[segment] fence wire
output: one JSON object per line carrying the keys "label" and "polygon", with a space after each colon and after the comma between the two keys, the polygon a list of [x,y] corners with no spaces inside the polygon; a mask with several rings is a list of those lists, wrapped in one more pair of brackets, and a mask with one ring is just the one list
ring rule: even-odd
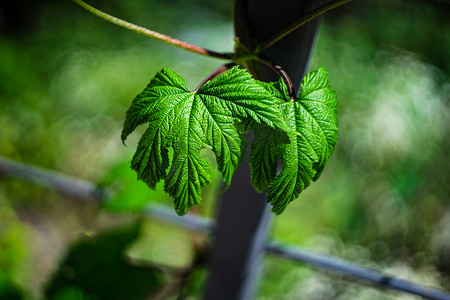
{"label": "fence wire", "polygon": [[[275,240],[266,241],[265,249],[266,253],[274,254],[287,259],[315,266],[330,272],[366,282],[376,286],[420,296],[426,299],[441,300],[450,300],[450,293],[439,289],[418,284],[386,274],[380,271],[369,268],[338,258],[322,254],[293,245],[282,243]],[[59,173],[0,157],[0,176],[16,178],[36,184],[54,189],[62,194],[94,202],[101,202],[106,200],[108,193],[92,182],[82,180]],[[179,225],[191,230],[214,234],[216,224],[214,220],[190,213],[180,217],[172,209],[160,204],[149,204],[144,208],[143,212],[147,217]]]}

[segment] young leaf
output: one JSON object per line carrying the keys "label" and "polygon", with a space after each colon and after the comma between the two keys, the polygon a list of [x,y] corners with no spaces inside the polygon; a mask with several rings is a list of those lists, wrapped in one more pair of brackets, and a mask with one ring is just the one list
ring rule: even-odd
{"label": "young leaf", "polygon": [[[286,133],[261,126],[255,130],[255,138],[252,144],[252,153],[250,159],[250,163],[252,174],[252,183],[256,189],[260,191],[267,187],[267,201],[273,205],[273,211],[278,214],[284,211],[287,205],[299,195],[311,182],[319,178],[328,160],[335,148],[337,137],[337,108],[336,93],[330,89],[326,71],[322,68],[306,75],[302,83],[302,89],[299,97],[296,101],[288,102],[289,96],[284,85],[281,80],[275,83],[263,85],[277,96],[277,103],[292,131],[287,133],[290,142],[283,144],[281,139]],[[278,159],[282,161],[283,165],[280,173],[276,176]]]}
{"label": "young leaf", "polygon": [[[266,126],[254,124],[245,124],[248,130],[253,127],[254,133],[254,139],[251,145],[250,161],[251,175],[251,180],[252,184],[257,191],[260,192],[264,191],[268,185],[276,176],[278,161],[282,155],[282,149],[284,144],[290,143],[290,139],[286,133],[281,131],[275,130]],[[281,79],[279,81],[270,83],[259,82],[266,89],[275,97],[274,101],[274,105],[279,107],[280,111],[283,111],[283,106],[288,105],[289,96],[286,85]],[[295,135],[295,127],[293,127],[291,133]]]}
{"label": "young leaf", "polygon": [[276,175],[278,160],[281,155],[280,149],[280,145],[290,143],[289,138],[286,133],[277,131],[265,126],[256,126],[254,129],[254,139],[251,146],[250,160],[251,174],[251,181],[254,188],[259,192],[263,192],[271,181],[272,182]]}
{"label": "young leaf", "polygon": [[[243,154],[243,143],[246,142],[234,123],[248,120],[274,128],[288,130],[280,111],[273,104],[273,96],[264,88],[245,70],[234,67],[225,73],[206,83],[196,92],[190,92],[181,76],[167,69],[158,72],[144,91],[137,96],[127,112],[122,135],[122,141],[138,126],[145,123],[150,125],[140,140],[131,165],[141,179],[153,188],[160,179],[165,179],[165,189],[174,199],[175,210],[180,214],[185,214],[192,206],[200,203],[202,188],[210,182],[210,166],[200,155],[200,150],[206,147],[211,149],[215,153],[219,169],[226,184],[230,184],[232,175],[241,161]],[[173,148],[173,158],[169,169],[168,147]]]}

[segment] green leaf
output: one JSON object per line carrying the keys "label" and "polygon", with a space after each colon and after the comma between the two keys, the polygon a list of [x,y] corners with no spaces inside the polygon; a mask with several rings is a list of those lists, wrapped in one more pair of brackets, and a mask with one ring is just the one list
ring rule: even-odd
{"label": "green leaf", "polygon": [[331,90],[328,78],[328,74],[323,68],[319,68],[316,72],[309,73],[304,79],[302,83],[302,89],[299,97],[299,101],[303,108],[302,110],[306,117],[311,117],[310,121],[313,126],[313,130],[319,135],[317,141],[317,147],[324,146],[324,153],[319,155],[320,161],[315,165],[316,173],[314,180],[315,182],[322,173],[328,160],[334,152],[338,136],[337,117],[337,99],[336,92]]}
{"label": "green leaf", "polygon": [[71,246],[66,256],[52,277],[45,290],[46,299],[55,300],[80,299],[106,299],[117,300],[128,299],[132,300],[147,299],[154,293],[163,286],[166,280],[164,274],[159,268],[151,266],[136,266],[129,263],[126,258],[125,251],[126,247],[138,237],[140,229],[140,223],[133,224],[105,231],[93,236],[85,236]]}
{"label": "green leaf", "polygon": [[[306,75],[302,83],[302,89],[298,99],[292,102],[287,102],[289,96],[284,85],[281,80],[275,83],[263,85],[269,90],[275,90],[278,106],[283,113],[287,124],[292,129],[287,134],[290,143],[283,143],[282,138],[286,133],[261,126],[255,129],[255,136],[252,146],[252,153],[250,159],[253,186],[260,191],[267,187],[267,201],[273,205],[273,211],[278,214],[284,211],[287,205],[297,197],[311,182],[319,178],[327,162],[334,150],[337,139],[337,106],[336,93],[330,89],[326,71],[322,68]],[[276,176],[278,159],[283,163],[280,173]]]}
{"label": "green leaf", "polygon": [[15,283],[9,278],[8,279],[6,274],[2,274],[0,270],[0,300],[20,300],[25,299],[24,293],[21,287],[19,286]]}
{"label": "green leaf", "polygon": [[[252,184],[257,191],[260,192],[264,191],[270,182],[272,182],[276,175],[278,162],[281,155],[280,146],[291,142],[288,136],[285,132],[273,129],[264,125],[244,124],[247,128],[254,128],[254,139],[251,145],[250,161],[251,175],[251,180]],[[279,81],[267,84],[263,82],[260,83],[275,97],[273,105],[278,106],[281,112],[283,106],[289,101],[289,97],[286,86],[281,79]]]}
{"label": "green leaf", "polygon": [[[280,111],[273,105],[274,97],[268,90],[263,87],[245,70],[234,67],[225,73],[206,83],[196,92],[190,92],[184,81],[180,76],[168,69],[158,72],[143,92],[136,97],[127,113],[122,134],[122,141],[138,126],[145,123],[150,124],[140,140],[131,164],[132,169],[136,171],[139,178],[153,188],[159,180],[165,179],[165,191],[173,197],[175,209],[178,214],[184,214],[193,206],[201,202],[201,190],[210,182],[211,174],[209,163],[200,157],[200,151],[204,148],[210,148],[215,154],[219,170],[222,174],[225,182],[229,185],[233,174],[243,157],[245,138],[234,124],[248,120],[274,128],[288,130]],[[173,161],[169,163],[168,150],[171,146],[173,150]]]}

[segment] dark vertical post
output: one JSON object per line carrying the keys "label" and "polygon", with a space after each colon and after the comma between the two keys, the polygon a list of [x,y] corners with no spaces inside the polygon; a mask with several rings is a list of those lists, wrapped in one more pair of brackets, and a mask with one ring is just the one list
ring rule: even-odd
{"label": "dark vertical post", "polygon": [[[302,16],[321,5],[325,1],[319,0],[236,0],[235,3],[234,21],[236,36],[240,41],[251,50],[255,49],[257,44],[266,40]],[[311,52],[319,25],[320,17],[309,22],[287,36],[262,53],[268,57],[275,63],[283,67],[290,77],[294,86],[298,91],[302,79],[306,72],[308,65]],[[260,80],[272,81],[278,79],[276,74],[266,66],[258,63],[253,63],[248,66],[251,72]]]}
{"label": "dark vertical post", "polygon": [[210,274],[207,285],[205,300],[227,300],[234,299],[238,300],[251,299],[253,290],[253,286],[257,279],[258,267],[261,260],[261,255],[265,245],[267,230],[270,222],[271,212],[262,194],[256,193],[250,183],[250,172],[247,157],[235,173],[232,183],[220,202],[213,248],[211,253]]}
{"label": "dark vertical post", "polygon": [[[206,288],[205,295],[205,300],[248,300],[252,298],[262,257],[271,215],[270,208],[265,202],[265,195],[256,193],[250,183],[250,173],[247,155],[243,162],[234,175],[231,186],[224,194],[220,203],[217,220],[217,227],[210,259],[210,273]],[[234,18],[236,35],[242,43],[250,49],[254,49],[258,43],[264,41],[292,22],[316,7],[322,1],[302,0],[235,0]],[[283,67],[291,77],[297,92],[302,78],[305,72],[319,21],[318,19],[297,30],[264,52],[273,62]],[[248,64],[249,71],[260,80],[270,81],[278,79],[273,71],[258,63]]]}

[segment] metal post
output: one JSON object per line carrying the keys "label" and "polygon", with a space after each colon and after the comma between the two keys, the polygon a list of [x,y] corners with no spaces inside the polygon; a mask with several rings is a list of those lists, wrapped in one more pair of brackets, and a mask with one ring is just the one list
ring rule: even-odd
{"label": "metal post", "polygon": [[267,229],[270,222],[271,213],[262,195],[255,192],[250,183],[250,172],[247,158],[238,169],[236,173],[231,186],[220,203],[213,248],[211,253],[210,274],[206,289],[205,299],[224,300],[234,299],[238,300],[251,299],[254,284],[257,278],[258,268],[265,246]]}
{"label": "metal post", "polygon": [[[271,214],[263,195],[255,192],[250,183],[250,173],[247,157],[235,173],[231,186],[224,195],[219,208],[217,224],[210,260],[210,272],[205,293],[205,300],[247,300],[252,299],[262,256],[264,251]],[[251,49],[259,42],[264,41],[271,36],[321,3],[321,1],[301,0],[235,0],[235,27],[236,35],[242,43]],[[281,65],[290,76],[298,93],[301,80],[305,72],[318,26],[320,20],[317,19],[292,33],[283,40],[266,50],[264,54],[277,64]],[[261,80],[270,81],[278,78],[271,70],[260,64],[255,63],[247,66],[254,76]]]}

